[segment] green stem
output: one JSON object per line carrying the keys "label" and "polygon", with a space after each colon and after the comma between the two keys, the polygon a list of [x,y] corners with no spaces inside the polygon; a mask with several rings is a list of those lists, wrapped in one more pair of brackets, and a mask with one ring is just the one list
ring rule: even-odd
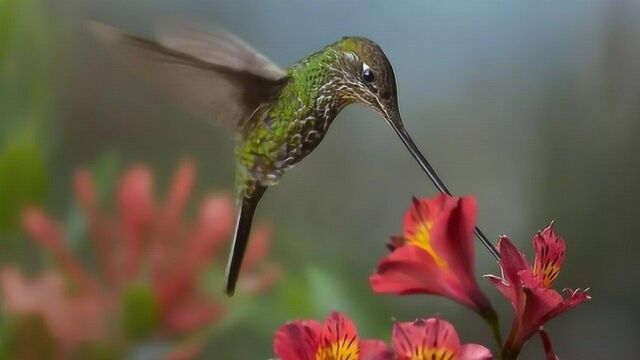
{"label": "green stem", "polygon": [[514,338],[510,336],[506,341],[502,349],[502,360],[513,360],[517,359],[520,353],[522,347],[523,346],[519,345],[516,346]]}
{"label": "green stem", "polygon": [[514,360],[518,358],[520,351],[520,349],[512,349],[508,347],[504,347],[502,350],[502,360]]}
{"label": "green stem", "polygon": [[496,343],[498,349],[497,353],[500,354],[499,358],[505,360],[505,352],[503,347],[503,343],[498,316],[494,309],[490,308],[482,312],[482,316],[491,328],[494,339]]}

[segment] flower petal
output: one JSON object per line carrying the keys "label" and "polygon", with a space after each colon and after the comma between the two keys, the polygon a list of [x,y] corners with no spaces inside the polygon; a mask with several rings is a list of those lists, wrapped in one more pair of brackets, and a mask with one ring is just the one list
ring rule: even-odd
{"label": "flower petal", "polygon": [[356,328],[352,320],[340,313],[334,311],[328,317],[323,326],[320,344],[317,354],[317,359],[326,360],[359,358],[360,346]]}
{"label": "flower petal", "polygon": [[463,197],[456,201],[449,211],[443,211],[443,224],[434,225],[433,234],[433,246],[435,251],[445,259],[451,272],[457,277],[463,290],[477,309],[484,314],[493,312],[489,299],[484,294],[479,287],[475,279],[474,232],[477,211],[475,198],[470,197]]}
{"label": "flower petal", "polygon": [[263,223],[256,226],[249,240],[249,242],[243,262],[243,272],[248,272],[254,270],[258,263],[265,258],[269,250],[272,230],[270,224]]}
{"label": "flower petal", "polygon": [[524,256],[515,246],[507,236],[500,237],[498,246],[500,255],[500,266],[502,270],[504,280],[511,284],[518,285],[520,280],[518,273],[522,270],[528,270],[530,267]]}
{"label": "flower petal", "polygon": [[166,329],[175,334],[192,332],[210,323],[220,316],[222,312],[222,307],[214,303],[211,299],[194,297],[167,309],[164,315],[164,321]]}
{"label": "flower petal", "polygon": [[114,242],[111,240],[115,238],[113,226],[105,216],[100,212],[98,199],[95,182],[90,172],[85,169],[82,169],[75,172],[74,177],[74,188],[76,200],[80,206],[87,222],[90,238],[94,247],[94,251],[100,274],[104,279],[106,283],[112,286],[116,284],[118,277],[118,267],[120,266],[115,259]]}
{"label": "flower petal", "polygon": [[98,205],[95,183],[91,174],[87,169],[80,169],[74,175],[74,189],[76,198],[80,205],[86,212],[91,213],[97,211]]}
{"label": "flower petal", "polygon": [[118,206],[123,235],[124,255],[124,272],[128,278],[135,277],[142,262],[142,258],[144,251],[144,242],[150,225],[154,218],[155,208],[152,192],[153,188],[152,177],[150,171],[146,168],[138,166],[131,169],[125,173],[120,181],[118,189]]}
{"label": "flower petal", "polygon": [[193,187],[195,175],[195,167],[191,161],[182,161],[179,166],[174,177],[166,200],[164,209],[165,215],[165,221],[171,225],[175,224],[180,217],[188,200],[190,194]]}
{"label": "flower petal", "polygon": [[444,213],[448,214],[452,207],[455,206],[456,200],[445,195],[440,195],[434,198],[417,199],[413,197],[413,204],[406,214],[404,221],[404,244],[421,248],[432,256],[437,265],[443,267],[447,266],[446,260],[434,248],[434,238],[433,233],[435,228],[442,227],[448,216],[442,214]]}
{"label": "flower petal", "polygon": [[23,218],[24,227],[34,240],[35,240],[44,248],[50,251],[69,277],[70,276],[83,290],[97,290],[99,286],[97,282],[92,275],[85,271],[81,263],[69,249],[58,225],[44,213],[38,209],[32,208],[24,211]]}
{"label": "flower petal", "polygon": [[9,268],[3,270],[0,276],[0,284],[2,288],[2,296],[7,310],[11,313],[19,315],[30,315],[41,316],[51,334],[59,341],[69,346],[74,346],[81,342],[102,338],[106,329],[104,300],[92,293],[80,293],[70,296],[66,291],[63,277],[60,273],[49,271],[34,279],[25,279],[17,270]]}
{"label": "flower petal", "polygon": [[473,279],[474,259],[474,230],[476,219],[476,202],[474,198],[469,197],[459,198],[449,198],[449,203],[446,209],[442,210],[442,222],[434,225],[432,236],[433,247],[437,254],[444,258],[447,262],[452,271],[456,273],[458,277],[464,277],[466,282],[470,281],[476,283]]}
{"label": "flower petal", "polygon": [[494,359],[489,349],[481,345],[475,344],[463,344],[460,348],[457,354],[456,360],[489,360]]}
{"label": "flower petal", "polygon": [[543,319],[548,316],[551,312],[562,304],[563,300],[560,294],[554,290],[542,288],[531,288],[523,287],[522,290],[524,294],[524,301],[523,308],[516,311],[516,317],[512,328],[506,343],[506,347],[510,349],[520,349],[531,336],[535,334],[545,321]]}
{"label": "flower petal", "polygon": [[206,228],[211,237],[216,240],[215,244],[219,244],[222,241],[227,239],[233,227],[234,221],[234,208],[233,201],[229,195],[222,193],[207,196],[200,209],[199,216],[199,223],[201,228]]}
{"label": "flower petal", "polygon": [[361,340],[360,343],[360,355],[359,360],[393,360],[393,353],[383,341],[379,340]]}
{"label": "flower petal", "polygon": [[583,290],[579,289],[574,290],[568,289],[564,289],[564,293],[568,293],[568,297],[565,298],[560,305],[555,308],[550,312],[543,317],[543,322],[547,322],[553,318],[565,312],[570,310],[587,301],[591,299],[591,296],[587,293],[588,289]]}
{"label": "flower petal", "polygon": [[398,249],[383,259],[378,266],[376,273],[370,277],[370,284],[373,290],[378,293],[401,294],[430,294],[448,297],[473,309],[478,308],[461,286],[459,282],[452,273],[436,265],[432,257],[423,249],[413,246],[405,246]]}
{"label": "flower petal", "polygon": [[258,271],[243,275],[240,281],[239,285],[244,293],[251,294],[259,294],[270,289],[281,277],[281,270],[278,265],[270,263]]}
{"label": "flower petal", "polygon": [[182,246],[183,250],[179,253],[182,257],[176,257],[175,251],[161,247],[157,248],[154,253],[153,262],[154,285],[158,292],[160,302],[166,306],[180,299],[184,295],[189,293],[196,287],[199,275],[215,255],[232,228],[233,206],[230,197],[226,195],[220,194],[209,196],[201,206],[199,222],[189,235],[185,235]]}
{"label": "flower petal", "polygon": [[295,321],[282,326],[276,331],[274,342],[274,352],[282,360],[315,360],[317,351],[320,341],[322,329],[322,325],[318,322],[311,320]]}
{"label": "flower petal", "polygon": [[370,277],[370,283],[374,291],[384,293],[405,294],[420,293],[433,294],[448,297],[476,311],[483,317],[494,313],[489,301],[476,282],[474,274],[474,239],[473,234],[476,216],[476,204],[473,198],[467,197],[460,199],[444,195],[439,195],[433,198],[413,199],[413,204],[405,216],[404,223],[404,237],[395,237],[389,247],[394,251],[380,262],[376,273]]}
{"label": "flower petal", "polygon": [[549,288],[557,278],[564,260],[566,251],[566,245],[564,239],[556,234],[553,228],[553,223],[533,237],[533,246],[536,254],[533,269],[533,274],[540,279],[544,287]]}
{"label": "flower petal", "polygon": [[459,338],[455,329],[449,322],[436,318],[430,318],[425,320],[420,319],[413,322],[396,323],[393,328],[392,339],[394,353],[401,359],[407,358],[428,359],[433,358],[437,359],[450,358],[457,352],[460,346]]}

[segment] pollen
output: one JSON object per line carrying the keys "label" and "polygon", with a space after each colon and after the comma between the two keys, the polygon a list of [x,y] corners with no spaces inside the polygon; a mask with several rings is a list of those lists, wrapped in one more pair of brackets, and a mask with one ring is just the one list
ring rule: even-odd
{"label": "pollen", "polygon": [[540,233],[535,239],[536,255],[532,272],[535,277],[539,279],[543,287],[550,288],[553,283],[558,277],[565,254],[564,242],[558,237],[549,232],[550,233]]}
{"label": "pollen", "polygon": [[548,262],[536,261],[534,265],[533,271],[533,275],[541,279],[543,288],[550,288],[553,283],[557,278],[559,274],[560,268],[555,262]]}
{"label": "pollen", "polygon": [[417,226],[414,233],[409,235],[406,244],[416,246],[424,250],[431,255],[435,262],[437,266],[444,268],[448,266],[447,262],[440,256],[436,252],[433,248],[431,241],[431,237],[433,222],[420,222]]}
{"label": "pollen", "polygon": [[320,347],[316,355],[316,360],[358,360],[360,350],[358,340],[354,337],[347,338],[343,338],[327,346]]}
{"label": "pollen", "polygon": [[442,348],[417,347],[408,359],[413,360],[455,360],[455,353],[448,349]]}

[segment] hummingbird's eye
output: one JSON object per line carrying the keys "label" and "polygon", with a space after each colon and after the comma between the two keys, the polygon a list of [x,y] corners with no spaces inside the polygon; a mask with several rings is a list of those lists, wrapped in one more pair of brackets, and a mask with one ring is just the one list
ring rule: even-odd
{"label": "hummingbird's eye", "polygon": [[363,65],[363,69],[362,76],[364,80],[364,81],[369,83],[374,81],[375,80],[375,76],[373,71],[368,65],[364,64]]}

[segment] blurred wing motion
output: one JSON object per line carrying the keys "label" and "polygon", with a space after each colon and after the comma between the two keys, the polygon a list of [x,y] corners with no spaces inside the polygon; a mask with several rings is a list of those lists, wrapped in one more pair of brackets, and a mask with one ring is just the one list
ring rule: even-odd
{"label": "blurred wing motion", "polygon": [[153,82],[189,111],[199,115],[211,115],[216,123],[232,129],[242,125],[257,107],[275,93],[286,77],[287,73],[234,35],[221,30],[208,32],[194,25],[182,24],[175,24],[161,28],[158,32],[156,41],[146,39],[125,33],[113,27],[90,21],[87,28],[119,58],[128,65],[135,66],[134,70]]}

